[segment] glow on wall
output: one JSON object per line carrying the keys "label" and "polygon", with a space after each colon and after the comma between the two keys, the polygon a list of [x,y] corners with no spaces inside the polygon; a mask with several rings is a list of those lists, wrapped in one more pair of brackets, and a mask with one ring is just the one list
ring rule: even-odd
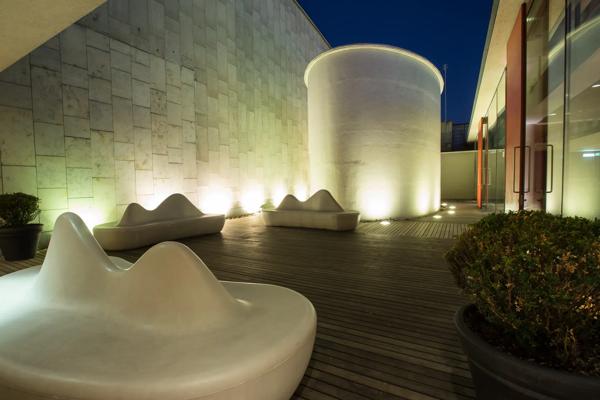
{"label": "glow on wall", "polygon": [[425,58],[403,49],[382,45],[359,44],[335,48],[321,54],[309,63],[304,77],[308,92],[309,155],[311,192],[324,188],[330,190],[345,208],[360,210],[364,219],[376,219],[412,217],[435,212],[440,206],[440,94],[443,89],[443,79],[438,69]]}
{"label": "glow on wall", "polygon": [[[103,4],[87,16],[58,34],[0,74],[0,193],[24,192],[40,197],[44,230],[51,231],[57,216],[69,210],[78,212],[90,226],[119,219],[129,203],[136,202],[151,210],[172,193],[182,193],[205,212],[224,212],[233,217],[255,212],[273,192],[277,197],[294,192],[296,184],[304,185],[308,193],[307,102],[302,77],[306,63],[330,46],[294,1],[114,1]],[[152,32],[137,28],[148,14],[158,21],[169,20],[173,24]],[[155,42],[164,44],[159,51],[149,41],[149,32]],[[206,56],[194,57],[200,48]]]}

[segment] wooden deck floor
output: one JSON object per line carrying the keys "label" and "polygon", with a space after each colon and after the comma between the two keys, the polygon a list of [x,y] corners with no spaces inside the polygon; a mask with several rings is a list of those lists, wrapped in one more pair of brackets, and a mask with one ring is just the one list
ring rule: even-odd
{"label": "wooden deck floor", "polygon": [[[453,313],[464,301],[456,289],[443,259],[443,254],[454,241],[437,237],[451,237],[465,228],[462,223],[423,221],[409,229],[407,224],[416,221],[397,221],[387,226],[364,224],[355,232],[347,233],[279,228],[265,228],[257,217],[228,220],[222,234],[182,240],[199,255],[219,279],[277,284],[291,288],[303,294],[313,302],[318,314],[318,326],[316,344],[310,365],[293,399],[317,400],[396,399],[473,399],[474,392],[466,359],[460,347],[452,322]],[[20,266],[0,262],[0,274],[41,262],[43,254]],[[113,254],[134,261],[143,253],[141,249]]]}
{"label": "wooden deck floor", "polygon": [[426,238],[449,239],[453,239],[468,229],[469,224],[465,223],[445,222],[437,222],[414,220],[408,220],[404,221],[394,221],[388,225],[384,225],[379,222],[373,222],[361,223],[357,232],[364,233],[384,235],[390,237],[409,237]]}

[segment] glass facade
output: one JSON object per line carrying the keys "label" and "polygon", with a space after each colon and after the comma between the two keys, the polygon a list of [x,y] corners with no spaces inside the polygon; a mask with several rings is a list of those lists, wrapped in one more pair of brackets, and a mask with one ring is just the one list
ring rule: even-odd
{"label": "glass facade", "polygon": [[567,14],[566,55],[568,72],[566,80],[567,86],[564,119],[565,128],[564,149],[564,185],[562,210],[564,214],[588,217],[600,217],[600,0],[572,0],[568,2]]}
{"label": "glass facade", "polygon": [[560,213],[562,161],[563,121],[565,63],[564,59],[565,15],[565,0],[535,0],[529,10],[526,29],[526,59],[525,108],[526,116],[525,139],[525,209],[546,210],[555,213]]}
{"label": "glass facade", "polygon": [[[533,0],[528,5],[525,39],[526,52],[525,61],[525,136],[523,151],[524,169],[523,176],[524,208],[545,210],[555,214],[574,215],[592,218],[600,217],[600,0]],[[484,198],[486,205],[500,211],[504,193],[504,169],[506,82],[503,76],[487,112],[487,132],[484,147]]]}
{"label": "glass facade", "polygon": [[546,210],[550,212],[589,217],[600,217],[600,0],[534,0],[529,11],[527,27],[526,143],[531,146],[532,160],[527,164],[531,190],[526,208]]}
{"label": "glass facade", "polygon": [[505,120],[505,105],[506,91],[505,74],[503,74],[495,92],[486,114],[487,121],[485,138],[484,142],[483,179],[483,203],[485,207],[496,212],[500,212],[504,211],[505,186],[505,135],[506,131]]}

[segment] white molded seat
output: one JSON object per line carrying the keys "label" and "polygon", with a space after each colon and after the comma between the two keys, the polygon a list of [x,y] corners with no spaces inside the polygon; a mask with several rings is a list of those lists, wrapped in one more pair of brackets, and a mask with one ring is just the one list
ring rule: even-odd
{"label": "white molded seat", "polygon": [[218,281],[200,259],[186,246],[173,242],[162,243],[151,248],[134,264],[105,254],[78,216],[67,212],[58,218],[45,261],[42,265],[0,277],[0,399],[23,400],[69,399],[74,400],[233,400],[287,400],[293,393],[304,373],[312,352],[316,327],[316,315],[312,304],[297,292],[278,286]]}
{"label": "white molded seat", "polygon": [[266,209],[262,211],[263,220],[266,226],[278,226],[323,229],[338,231],[354,230],[357,226],[360,220],[360,213],[356,211],[345,211],[327,190],[319,190],[304,202],[299,201],[295,196],[288,194],[277,208],[273,209]]}
{"label": "white molded seat", "polygon": [[221,231],[225,222],[225,216],[221,214],[204,214],[193,205],[184,195],[176,193],[169,196],[155,210],[148,210],[136,203],[129,204],[119,222],[113,222],[95,226],[93,230],[95,237],[104,249],[113,251],[130,249],[155,244],[160,242],[207,234],[217,233]]}

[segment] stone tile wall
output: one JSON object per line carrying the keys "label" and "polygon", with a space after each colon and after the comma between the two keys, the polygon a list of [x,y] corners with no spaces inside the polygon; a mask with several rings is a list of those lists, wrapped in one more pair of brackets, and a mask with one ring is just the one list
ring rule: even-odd
{"label": "stone tile wall", "polygon": [[29,192],[41,198],[41,222],[51,231],[56,216],[68,210],[78,212],[90,225],[117,219],[127,203],[137,201],[147,207],[155,206],[170,193],[181,192],[201,207],[209,208],[231,203],[231,214],[244,213],[241,204],[248,193],[261,200],[308,186],[306,89],[303,82],[304,70],[309,60],[329,47],[292,0],[111,0],[0,74],[0,192]]}

